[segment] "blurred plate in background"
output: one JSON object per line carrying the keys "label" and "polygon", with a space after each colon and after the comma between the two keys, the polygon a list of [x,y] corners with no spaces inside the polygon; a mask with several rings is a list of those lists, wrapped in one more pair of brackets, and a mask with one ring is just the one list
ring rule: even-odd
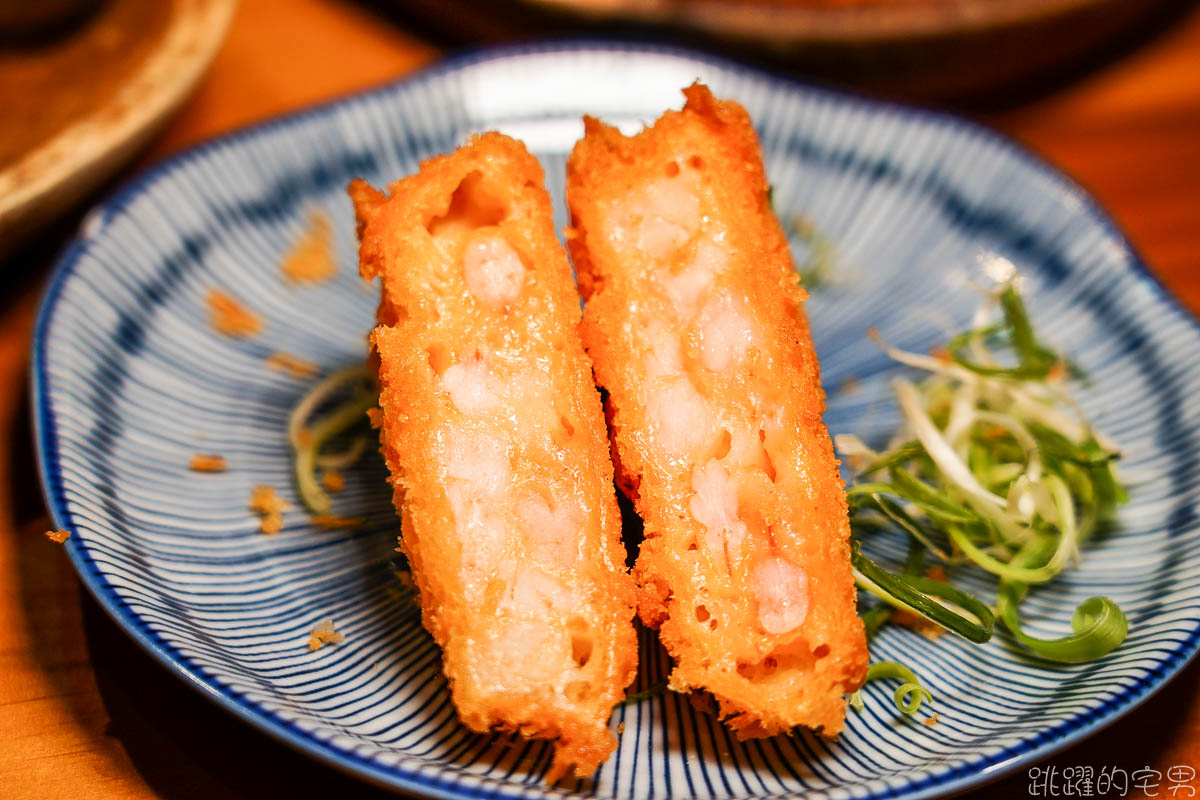
{"label": "blurred plate in background", "polygon": [[55,21],[52,14],[33,14],[32,4],[2,1],[5,11],[0,16],[0,95],[5,107],[0,119],[0,258],[7,254],[45,222],[115,173],[145,144],[190,93],[219,48],[236,4],[233,0],[109,0],[80,21],[78,3],[47,2],[47,8],[68,15],[69,31],[46,31]]}
{"label": "blurred plate in background", "polygon": [[1009,96],[1030,93],[1097,58],[1103,58],[1156,30],[1190,3],[1175,0],[488,0],[373,0],[372,4],[400,9],[455,42],[474,43],[503,41],[543,34],[636,36],[704,46],[833,83],[913,100],[978,103],[977,95]]}

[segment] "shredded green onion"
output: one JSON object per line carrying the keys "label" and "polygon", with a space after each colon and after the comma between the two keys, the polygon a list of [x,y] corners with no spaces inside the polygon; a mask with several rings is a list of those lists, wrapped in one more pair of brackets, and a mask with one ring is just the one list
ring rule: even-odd
{"label": "shredded green onion", "polygon": [[367,438],[362,435],[353,439],[350,444],[344,451],[337,453],[322,454],[315,459],[316,467],[324,469],[340,469],[348,467],[356,463],[366,451],[367,445]]}
{"label": "shredded green onion", "polygon": [[[899,679],[903,682],[894,692],[893,699],[897,709],[906,714],[913,715],[919,710],[923,702],[932,702],[933,698],[931,693],[920,685],[919,679],[911,669],[897,662],[883,661],[870,664],[864,683],[884,679]],[[849,706],[860,712],[864,706],[860,688],[849,696]]]}
{"label": "shredded green onion", "polygon": [[[838,447],[849,457],[867,462],[858,474],[865,480],[847,490],[854,536],[852,559],[857,585],[883,602],[863,612],[869,636],[893,620],[893,609],[908,609],[976,643],[989,640],[997,616],[1016,642],[1042,657],[1058,661],[1081,662],[1105,656],[1125,640],[1128,621],[1110,598],[1090,597],[1074,611],[1071,635],[1049,641],[1029,636],[1021,628],[1017,607],[1032,586],[1049,582],[1078,560],[1082,544],[1128,498],[1115,473],[1116,447],[1089,426],[1062,383],[1079,370],[1039,341],[1012,278],[989,295],[972,329],[949,340],[945,357],[920,355],[891,347],[870,332],[892,359],[931,374],[919,384],[901,378],[892,384],[906,425],[897,444],[878,454],[853,436],[838,436]],[[948,566],[973,565],[999,578],[995,611],[976,597],[922,574],[926,553]],[[902,574],[892,573],[861,554],[858,539],[887,528],[907,533],[912,547]]]}
{"label": "shredded green onion", "polygon": [[[288,429],[298,493],[306,508],[313,514],[329,514],[332,509],[332,500],[322,488],[316,476],[317,467],[332,468],[351,465],[366,449],[365,441],[360,437],[344,451],[331,457],[321,455],[322,448],[346,431],[363,421],[368,410],[376,405],[379,393],[373,388],[372,377],[365,367],[354,367],[334,372],[313,386],[294,408],[289,417]],[[308,421],[321,406],[337,395],[349,390],[352,395],[315,422]]]}
{"label": "shredded green onion", "polygon": [[655,683],[643,690],[635,693],[627,694],[619,705],[634,704],[646,699],[649,699],[665,692],[668,684],[668,680],[664,679]]}
{"label": "shredded green onion", "polygon": [[883,569],[862,554],[856,541],[852,546],[852,563],[858,585],[865,590],[900,608],[911,610],[972,641],[985,642],[991,637],[994,616],[990,609],[980,601],[948,584],[922,577],[892,574]]}
{"label": "shredded green onion", "polygon": [[[1017,611],[1017,607],[1027,591],[1027,585],[1014,581],[1001,582],[998,597],[998,615],[1015,639],[1038,655],[1050,660],[1068,663],[1082,663],[1103,657],[1122,643],[1127,635],[1128,625],[1123,612],[1110,598],[1096,596],[1086,599],[1076,608],[1071,621],[1074,634],[1055,639],[1041,639],[1029,636],[1022,631]],[[1051,544],[1044,538],[1024,549],[1013,561],[1036,561]]]}
{"label": "shredded green onion", "polygon": [[889,622],[893,613],[893,608],[884,603],[880,603],[862,614],[862,619],[868,640],[875,635],[881,628]]}

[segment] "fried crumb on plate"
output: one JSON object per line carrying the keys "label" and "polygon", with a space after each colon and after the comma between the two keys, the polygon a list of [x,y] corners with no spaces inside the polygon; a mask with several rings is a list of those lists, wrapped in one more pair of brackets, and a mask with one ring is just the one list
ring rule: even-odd
{"label": "fried crumb on plate", "polygon": [[365,523],[365,517],[347,517],[335,514],[319,514],[310,517],[311,522],[321,528],[332,529],[356,527]]}
{"label": "fried crumb on plate", "polygon": [[335,630],[334,623],[331,619],[326,619],[315,626],[310,633],[310,637],[307,642],[307,646],[310,651],[318,650],[326,644],[340,644],[344,639],[343,634],[339,633]]}
{"label": "fried crumb on plate", "polygon": [[278,496],[273,486],[265,485],[258,485],[253,488],[248,505],[250,510],[260,515],[260,529],[263,533],[272,535],[277,533],[282,529],[283,521],[282,513],[290,504]]}
{"label": "fried crumb on plate", "polygon": [[321,480],[323,487],[331,493],[337,493],[343,490],[345,486],[345,478],[343,474],[337,470],[333,469],[326,469],[322,475]]}
{"label": "fried crumb on plate", "polygon": [[222,456],[215,454],[198,454],[193,455],[189,462],[189,469],[193,471],[204,472],[221,472],[226,470],[228,466],[227,460]]}
{"label": "fried crumb on plate", "polygon": [[330,280],[337,275],[337,266],[333,251],[332,226],[328,215],[321,211],[315,210],[311,213],[308,227],[282,262],[281,269],[284,277],[295,283],[322,283]]}
{"label": "fried crumb on plate", "polygon": [[938,624],[916,613],[903,609],[897,609],[892,616],[892,621],[909,628],[924,637],[932,641],[937,639],[947,631]]}
{"label": "fried crumb on plate", "polygon": [[211,288],[207,297],[210,313],[211,326],[218,332],[232,337],[241,338],[259,333],[264,325],[262,317],[249,310],[239,301],[227,292]]}
{"label": "fried crumb on plate", "polygon": [[267,356],[265,362],[268,369],[285,372],[299,379],[306,379],[315,376],[319,370],[318,366],[313,362],[282,352],[277,351]]}
{"label": "fried crumb on plate", "polygon": [[923,724],[928,727],[932,727],[936,725],[939,720],[939,716],[937,713],[933,713],[923,721]]}
{"label": "fried crumb on plate", "polygon": [[62,544],[71,536],[71,532],[68,530],[62,529],[64,530],[49,530],[45,531],[45,536],[52,541],[56,543]]}

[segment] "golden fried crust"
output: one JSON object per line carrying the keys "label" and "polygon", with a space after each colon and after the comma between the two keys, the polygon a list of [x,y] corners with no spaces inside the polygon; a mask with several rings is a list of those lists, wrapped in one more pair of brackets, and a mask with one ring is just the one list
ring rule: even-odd
{"label": "golden fried crust", "polygon": [[675,660],[671,689],[710,691],[730,725],[742,736],[770,735],[804,724],[833,736],[843,727],[845,694],[861,684],[868,656],[849,563],[847,506],[823,414],[818,362],[801,304],[806,297],[793,268],[786,238],[770,207],[758,143],[744,108],[715,99],[704,85],[686,89],[687,105],[633,138],[590,118],[568,162],[567,187],[572,220],[567,243],[588,298],[582,334],[599,382],[607,391],[620,485],[634,487],[646,534],[634,572],[641,620],[655,627]]}
{"label": "golden fried crust", "polygon": [[443,649],[444,666],[461,719],[474,730],[502,728],[557,742],[551,782],[572,766],[577,775],[589,775],[616,747],[606,721],[636,672],[633,583],[625,569],[608,443],[598,394],[578,335],[579,305],[566,255],[556,240],[540,167],[519,143],[498,134],[483,134],[452,154],[425,161],[419,173],[392,185],[387,197],[358,181],[350,187],[360,225],[360,270],[364,277],[382,276],[379,325],[370,336],[381,384],[381,443],[402,521],[402,548],[411,563],[426,626]]}

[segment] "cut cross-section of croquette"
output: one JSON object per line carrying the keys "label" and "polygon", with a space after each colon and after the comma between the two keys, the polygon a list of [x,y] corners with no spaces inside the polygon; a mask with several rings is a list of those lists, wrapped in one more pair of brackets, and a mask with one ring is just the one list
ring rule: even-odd
{"label": "cut cross-section of croquette", "polygon": [[675,661],[671,689],[711,691],[728,723],[743,737],[775,734],[801,724],[835,735],[844,722],[844,694],[862,684],[867,658],[864,629],[856,613],[846,500],[829,436],[822,420],[824,405],[817,360],[801,304],[804,298],[781,227],[771,211],[757,138],[742,106],[716,100],[705,86],[686,89],[687,104],[632,138],[591,118],[568,163],[568,200],[573,218],[568,243],[587,296],[582,334],[599,382],[607,391],[619,482],[633,497],[647,532],[633,573],[639,584],[639,615],[659,633]]}
{"label": "cut cross-section of croquette", "polygon": [[549,781],[572,767],[577,775],[589,775],[616,747],[607,719],[636,673],[635,588],[625,568],[610,456],[600,401],[578,333],[580,310],[570,267],[555,234],[541,168],[520,143],[498,134],[483,134],[453,153],[424,162],[419,173],[391,185],[389,197],[358,180],[349,187],[359,218],[361,269],[364,278],[383,277],[378,326],[370,336],[381,387],[381,441],[401,519],[401,542],[418,587],[424,623],[441,647],[454,702],[463,721],[478,732],[497,727],[557,742]]}

